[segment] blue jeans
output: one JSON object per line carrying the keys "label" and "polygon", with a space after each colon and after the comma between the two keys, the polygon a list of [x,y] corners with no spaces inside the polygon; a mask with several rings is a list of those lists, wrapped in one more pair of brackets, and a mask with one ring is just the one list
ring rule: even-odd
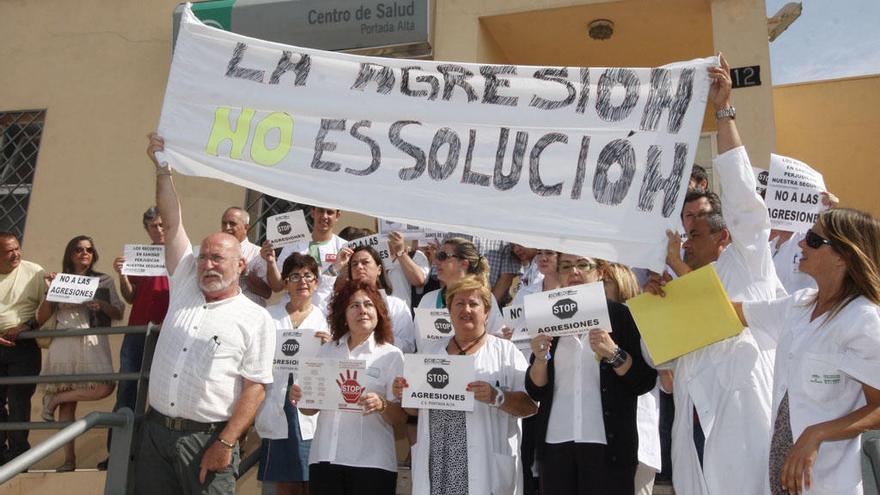
{"label": "blue jeans", "polygon": [[[145,335],[139,335],[129,334],[124,337],[120,352],[120,373],[139,372],[141,368],[145,344]],[[137,381],[120,381],[117,390],[117,399],[114,407],[114,411],[127,406],[134,411],[137,395]]]}

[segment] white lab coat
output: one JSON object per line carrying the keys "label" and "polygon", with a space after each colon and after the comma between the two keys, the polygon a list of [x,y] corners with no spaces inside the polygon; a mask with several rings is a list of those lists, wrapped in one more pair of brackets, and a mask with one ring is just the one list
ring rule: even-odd
{"label": "white lab coat", "polygon": [[[312,303],[317,306],[326,313],[329,300],[334,288],[336,277],[324,274],[324,271],[335,262],[337,253],[349,242],[334,234],[333,234],[330,240],[320,245],[318,249],[320,259],[319,264],[320,277],[319,284],[312,298]],[[285,246],[277,258],[277,264],[279,271],[283,270],[283,264],[286,259],[295,252],[308,255],[311,241],[312,240],[308,239],[292,245]],[[286,301],[289,296],[286,295],[281,299]]]}
{"label": "white lab coat", "polygon": [[[876,305],[862,296],[851,302],[829,321],[823,315],[810,322],[815,290],[805,289],[789,297],[772,301],[757,301],[744,304],[743,311],[752,328],[763,328],[779,339],[773,398],[773,416],[774,422],[783,396],[788,392],[791,430],[795,442],[808,426],[840,418],[865,405],[862,383],[874,388],[880,388],[880,314]],[[860,458],[861,442],[857,436],[847,440],[823,442],[820,447],[813,468],[813,487],[804,495],[859,495],[863,494]]]}
{"label": "white lab coat", "polygon": [[802,255],[802,250],[798,244],[800,240],[805,237],[805,233],[794,233],[787,241],[780,243],[778,238],[770,242],[771,249],[773,252],[773,258],[778,278],[783,285],[787,293],[791,294],[805,288],[816,288],[816,284],[813,278],[799,271],[799,261]]}
{"label": "white lab coat", "polygon": [[[685,495],[757,495],[769,493],[768,471],[773,361],[776,346],[770,337],[745,329],[742,333],[680,357],[674,363],[674,395],[676,412],[672,435],[673,482],[676,492]],[[715,268],[729,297],[736,301],[768,300],[785,293],[776,276],[768,241],[770,223],[765,204],[755,191],[755,180],[745,149],[740,147],[718,156],[713,163],[722,185],[722,209],[732,240],[716,261]],[[705,436],[704,462],[701,469],[694,443],[692,411],[696,407]]]}
{"label": "white lab coat", "polygon": [[[475,400],[473,412],[466,413],[468,476],[469,495],[517,495],[522,493],[522,467],[519,456],[521,437],[520,420],[497,408]],[[488,334],[486,343],[475,355],[476,381],[485,381],[509,391],[525,392],[525,375],[528,365],[522,354],[511,342]],[[426,409],[424,414],[420,414],[417,433],[417,442],[412,448],[412,494],[417,495],[430,494],[429,456],[430,450],[430,426]],[[431,342],[425,349],[420,349],[421,354],[445,354],[449,339]]]}

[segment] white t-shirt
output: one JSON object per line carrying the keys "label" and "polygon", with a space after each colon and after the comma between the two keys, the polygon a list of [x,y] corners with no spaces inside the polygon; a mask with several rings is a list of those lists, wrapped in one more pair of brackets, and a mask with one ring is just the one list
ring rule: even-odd
{"label": "white t-shirt", "polygon": [[246,270],[242,273],[239,283],[244,295],[254,302],[265,307],[265,299],[250,290],[247,281],[248,275],[252,273],[265,282],[266,280],[266,266],[265,261],[260,255],[260,247],[252,243],[247,238],[240,243],[241,249],[241,254],[246,264]]}
{"label": "white t-shirt", "polygon": [[[386,271],[386,276],[392,286],[392,295],[398,297],[411,307],[411,296],[413,287],[407,279],[400,265],[399,260],[394,260]],[[416,250],[411,259],[419,266],[426,280],[430,270],[430,264],[426,256],[421,251]]]}
{"label": "white t-shirt", "polygon": [[[764,330],[778,339],[774,378],[772,409],[774,423],[783,397],[788,392],[791,430],[795,441],[808,426],[840,418],[865,405],[862,383],[880,390],[880,308],[863,297],[853,300],[829,321],[824,314],[810,322],[813,306],[811,302],[817,291],[804,289],[788,297],[771,301],[755,301],[743,303],[743,310],[750,327]],[[859,436],[848,440],[830,441],[821,444],[813,468],[813,487],[803,493],[811,495],[858,495],[862,494],[860,455],[861,445]]]}
{"label": "white t-shirt", "polygon": [[[288,371],[275,369],[273,384],[267,387],[266,396],[257,413],[255,421],[255,427],[260,437],[266,439],[285,439],[289,437],[288,423],[284,408],[287,398]],[[310,338],[319,339],[314,335],[318,330],[330,333],[326,316],[320,309],[313,305],[311,311],[298,327],[294,328],[286,308],[286,302],[282,302],[266,309],[274,320],[277,335],[284,331],[302,329],[304,338]],[[297,412],[302,439],[307,440],[313,438],[318,415],[309,416]],[[313,355],[297,354],[297,358],[315,357]],[[276,350],[278,341],[276,339]]]}
{"label": "white t-shirt", "polygon": [[[334,411],[326,410],[319,414],[317,429],[310,450],[309,463],[328,462],[338,465],[381,469],[397,473],[397,462],[393,429],[378,412],[364,415],[356,411]],[[347,344],[351,334],[346,334],[337,342],[329,342],[322,347],[318,357],[327,358],[364,360],[366,364],[366,375],[358,380],[365,389],[363,393],[373,392],[387,399],[393,399],[393,378],[403,375],[403,353],[396,347],[389,344],[378,345],[372,335],[350,352]]]}

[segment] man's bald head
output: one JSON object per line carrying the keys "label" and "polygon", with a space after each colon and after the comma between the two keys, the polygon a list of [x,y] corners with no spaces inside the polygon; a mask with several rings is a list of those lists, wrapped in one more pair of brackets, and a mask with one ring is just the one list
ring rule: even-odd
{"label": "man's bald head", "polygon": [[238,280],[245,267],[245,263],[241,256],[241,249],[239,241],[232,235],[223,232],[219,232],[208,236],[202,241],[198,258],[197,273],[199,286],[207,300],[218,300],[236,295],[239,291]]}

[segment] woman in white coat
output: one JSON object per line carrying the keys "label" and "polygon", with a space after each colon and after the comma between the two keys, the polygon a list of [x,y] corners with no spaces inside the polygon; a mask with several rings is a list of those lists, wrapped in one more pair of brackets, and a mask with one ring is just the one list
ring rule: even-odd
{"label": "woman in white coat", "polygon": [[880,221],[865,213],[848,209],[834,209],[821,213],[816,223],[800,243],[803,253],[799,265],[799,270],[816,280],[817,289],[804,289],[782,299],[734,304],[742,322],[752,328],[761,328],[778,340],[774,377],[772,432],[769,467],[770,485],[773,493],[805,493],[813,495],[859,495],[863,493],[860,466],[860,433],[880,427],[880,301]]}
{"label": "woman in white coat", "polygon": [[[474,394],[475,404],[472,412],[427,409],[407,411],[419,415],[417,442],[412,451],[413,493],[423,495],[510,495],[522,493],[522,476],[519,455],[520,431],[517,418],[533,414],[538,408],[523,390],[527,364],[521,352],[511,342],[486,333],[487,314],[491,306],[491,293],[483,280],[469,275],[446,288],[446,299],[453,327],[453,336],[446,340],[434,342],[419,352],[428,354],[473,355],[475,359],[476,380],[467,386]],[[393,390],[395,398],[400,399],[407,383],[404,377],[396,377]]]}

